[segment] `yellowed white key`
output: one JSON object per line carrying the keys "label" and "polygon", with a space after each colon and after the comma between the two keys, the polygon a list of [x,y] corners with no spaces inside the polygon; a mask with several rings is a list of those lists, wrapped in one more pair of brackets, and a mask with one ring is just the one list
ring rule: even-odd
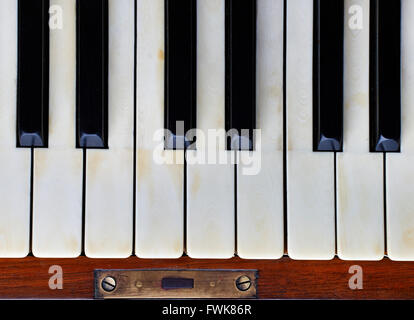
{"label": "yellowed white key", "polygon": [[[234,165],[234,151],[226,151],[224,142],[225,136],[225,0],[198,0],[197,5],[197,128],[199,132],[197,136],[197,150],[187,150],[187,254],[193,258],[231,258],[235,252],[235,244]],[[209,132],[218,138],[208,139]]]}
{"label": "yellowed white key", "polygon": [[[49,145],[47,149],[34,149],[33,206],[33,233],[32,250],[34,255],[38,257],[75,257],[81,255],[82,241],[82,176],[83,170],[82,151],[75,148],[76,106],[76,0],[54,0],[50,1],[51,9],[51,19],[55,24],[51,24],[50,35],[50,72],[49,105]],[[61,29],[59,25],[59,21],[54,19],[61,19]]]}
{"label": "yellowed white key", "polygon": [[389,258],[393,260],[414,260],[414,191],[413,187],[414,175],[414,124],[414,112],[413,108],[414,102],[414,22],[412,18],[414,15],[414,2],[409,0],[402,0],[402,70],[402,121],[401,144],[401,153],[388,153],[386,156],[386,176],[387,248],[387,253]]}
{"label": "yellowed white key", "polygon": [[257,4],[257,98],[256,112],[257,126],[260,131],[260,135],[256,134],[255,151],[239,151],[239,161],[237,175],[237,253],[241,258],[256,259],[277,259],[283,255],[284,247],[283,202],[283,19],[283,0],[259,0]]}
{"label": "yellowed white key", "polygon": [[86,178],[85,219],[85,252],[88,257],[99,258],[124,258],[132,255],[133,239],[133,174],[134,106],[134,48],[135,44],[134,35],[134,0],[108,0],[109,27],[108,98],[108,133],[109,150],[87,150]]}
{"label": "yellowed white key", "polygon": [[[338,255],[341,259],[350,260],[378,260],[384,257],[384,221],[383,198],[383,155],[378,153],[370,153],[369,146],[369,0],[345,0],[344,59],[344,153],[337,153],[337,243]],[[348,11],[350,7],[355,5],[362,9],[363,29],[350,29],[348,22],[349,16]]]}
{"label": "yellowed white key", "polygon": [[5,44],[0,52],[0,172],[0,200],[1,204],[0,217],[0,257],[16,258],[25,256],[29,253],[30,237],[30,170],[31,162],[30,149],[16,149],[16,114],[17,52],[17,25],[18,13],[17,8],[18,2],[14,0],[2,0],[0,4],[0,43]]}
{"label": "yellowed white key", "polygon": [[287,44],[286,65],[287,137],[287,219],[288,253],[292,259],[332,259],[335,254],[335,214],[334,171],[334,153],[313,152],[312,136],[313,132],[312,125],[313,106],[312,102],[313,78],[312,70],[313,62],[313,1],[303,0],[288,0],[287,5]]}
{"label": "yellowed white key", "polygon": [[136,197],[136,255],[142,258],[178,258],[182,256],[184,247],[184,151],[164,150],[164,64],[165,43],[164,32],[165,28],[164,9],[164,0],[137,0],[137,122],[137,138]]}

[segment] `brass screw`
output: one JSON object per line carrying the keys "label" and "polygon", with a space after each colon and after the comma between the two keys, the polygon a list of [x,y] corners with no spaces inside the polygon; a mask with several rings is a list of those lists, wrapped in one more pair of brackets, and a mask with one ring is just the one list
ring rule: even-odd
{"label": "brass screw", "polygon": [[235,283],[238,290],[242,291],[246,291],[250,289],[251,285],[251,280],[248,276],[244,275],[237,278]]}
{"label": "brass screw", "polygon": [[115,290],[116,286],[116,282],[115,278],[114,278],[110,276],[106,276],[102,281],[101,285],[104,291],[109,292],[111,292]]}

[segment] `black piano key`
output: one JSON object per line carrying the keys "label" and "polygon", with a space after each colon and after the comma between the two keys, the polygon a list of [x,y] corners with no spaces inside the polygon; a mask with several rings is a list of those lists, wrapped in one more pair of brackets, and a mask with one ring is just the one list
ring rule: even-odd
{"label": "black piano key", "polygon": [[401,0],[385,1],[372,0],[370,3],[370,148],[371,152],[400,152],[401,121]]}
{"label": "black piano key", "polygon": [[165,127],[171,133],[166,136],[165,149],[183,149],[191,143],[191,139],[185,139],[185,135],[190,129],[194,129],[196,125],[196,38],[197,31],[196,8],[196,0],[165,0],[165,55],[166,59],[165,66]]}
{"label": "black piano key", "polygon": [[108,144],[108,0],[77,0],[77,148],[107,148]]}
{"label": "black piano key", "polygon": [[343,94],[344,20],[344,0],[314,0],[314,34],[313,57],[313,139],[314,151],[326,151],[337,152],[342,151],[343,139]]}
{"label": "black piano key", "polygon": [[256,0],[226,0],[226,91],[226,109],[225,120],[227,133],[231,130],[236,131],[232,134],[227,146],[228,149],[237,150],[253,150],[254,146],[253,135],[253,130],[256,129],[256,29],[257,9]]}
{"label": "black piano key", "polygon": [[48,119],[49,97],[49,33],[48,20],[49,0],[18,0],[18,73],[17,96],[17,147],[48,147]]}

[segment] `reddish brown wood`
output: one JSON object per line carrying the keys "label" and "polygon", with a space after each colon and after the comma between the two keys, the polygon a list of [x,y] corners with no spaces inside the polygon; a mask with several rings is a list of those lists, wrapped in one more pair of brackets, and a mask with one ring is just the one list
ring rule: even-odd
{"label": "reddish brown wood", "polygon": [[[394,262],[387,259],[377,262],[348,262],[337,259],[330,261],[295,261],[288,258],[273,261],[243,260],[236,258],[229,260],[196,260],[186,257],[176,260],[146,260],[133,257],[124,260],[90,259],[83,257],[75,259],[39,259],[30,257],[23,259],[0,259],[0,298],[70,298],[93,299],[93,269],[145,269],[149,268],[206,269],[259,269],[258,294],[260,298],[290,299],[294,298],[307,299],[414,299],[414,262]],[[351,265],[358,265],[362,267],[364,272],[364,290],[351,290],[348,286],[348,281],[351,276],[348,272]],[[60,265],[63,269],[63,278],[64,282],[62,290],[51,290],[48,285],[49,277],[48,270],[51,265]]]}

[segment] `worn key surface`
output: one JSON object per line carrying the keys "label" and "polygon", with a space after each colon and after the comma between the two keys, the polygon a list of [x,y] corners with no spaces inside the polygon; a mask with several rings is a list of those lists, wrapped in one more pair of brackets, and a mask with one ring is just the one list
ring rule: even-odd
{"label": "worn key surface", "polygon": [[50,130],[48,148],[39,148],[33,151],[32,192],[32,240],[31,251],[34,256],[44,258],[59,257],[72,258],[81,255],[82,239],[82,178],[83,166],[82,149],[76,149],[75,135],[76,121],[76,0],[50,0],[51,9],[51,17],[58,17],[61,9],[64,28],[50,28],[50,69],[49,126]]}
{"label": "worn key surface", "polygon": [[337,253],[340,258],[346,260],[381,260],[384,255],[384,205],[383,154],[370,152],[369,143],[369,16],[370,0],[345,0],[346,13],[352,5],[360,6],[362,15],[359,17],[362,29],[350,29],[346,19],[344,28],[345,38],[344,45],[346,53],[344,57],[344,116],[344,148],[343,153],[336,153],[336,213]]}
{"label": "worn key surface", "polygon": [[287,4],[286,21],[287,26],[286,35],[286,105],[287,158],[286,168],[287,182],[286,186],[287,200],[287,244],[289,256],[294,259],[332,259],[335,254],[335,184],[334,152],[314,152],[312,135],[313,129],[313,33],[313,2],[306,0],[288,0]]}
{"label": "worn key surface", "polygon": [[237,224],[237,256],[249,259],[278,259],[284,254],[284,235],[283,166],[283,119],[284,115],[283,104],[283,72],[284,0],[260,0],[257,4],[257,79],[256,83],[257,91],[256,116],[257,126],[260,130],[260,135],[256,132],[254,142],[254,151],[245,150],[237,151],[237,175],[235,184]]}
{"label": "worn key surface", "polygon": [[[136,25],[137,39],[137,70],[136,93],[137,97],[136,110],[136,189],[135,254],[142,258],[177,258],[183,255],[184,235],[184,200],[184,150],[164,150],[164,135],[161,131],[158,140],[153,138],[155,132],[164,127],[165,95],[165,0],[152,0],[150,1],[137,1],[137,21]],[[154,161],[154,155],[158,160],[172,159],[171,163]]]}
{"label": "worn key surface", "polygon": [[27,148],[16,148],[18,137],[16,133],[17,114],[16,101],[17,97],[18,33],[18,2],[14,0],[2,0],[0,4],[0,43],[5,44],[0,51],[0,146],[0,200],[1,204],[0,219],[0,257],[26,257],[30,250],[30,190],[31,168],[31,150]]}
{"label": "worn key surface", "polygon": [[414,190],[412,187],[414,179],[414,170],[413,166],[414,156],[414,128],[412,124],[414,121],[414,110],[412,107],[414,103],[414,62],[413,58],[414,54],[414,21],[412,18],[414,15],[414,2],[410,0],[403,0],[401,3],[401,59],[402,72],[401,93],[401,153],[388,153],[385,155],[386,211],[387,254],[390,259],[395,260],[405,260],[414,261],[414,239],[412,236],[414,228],[413,210],[414,206]]}

